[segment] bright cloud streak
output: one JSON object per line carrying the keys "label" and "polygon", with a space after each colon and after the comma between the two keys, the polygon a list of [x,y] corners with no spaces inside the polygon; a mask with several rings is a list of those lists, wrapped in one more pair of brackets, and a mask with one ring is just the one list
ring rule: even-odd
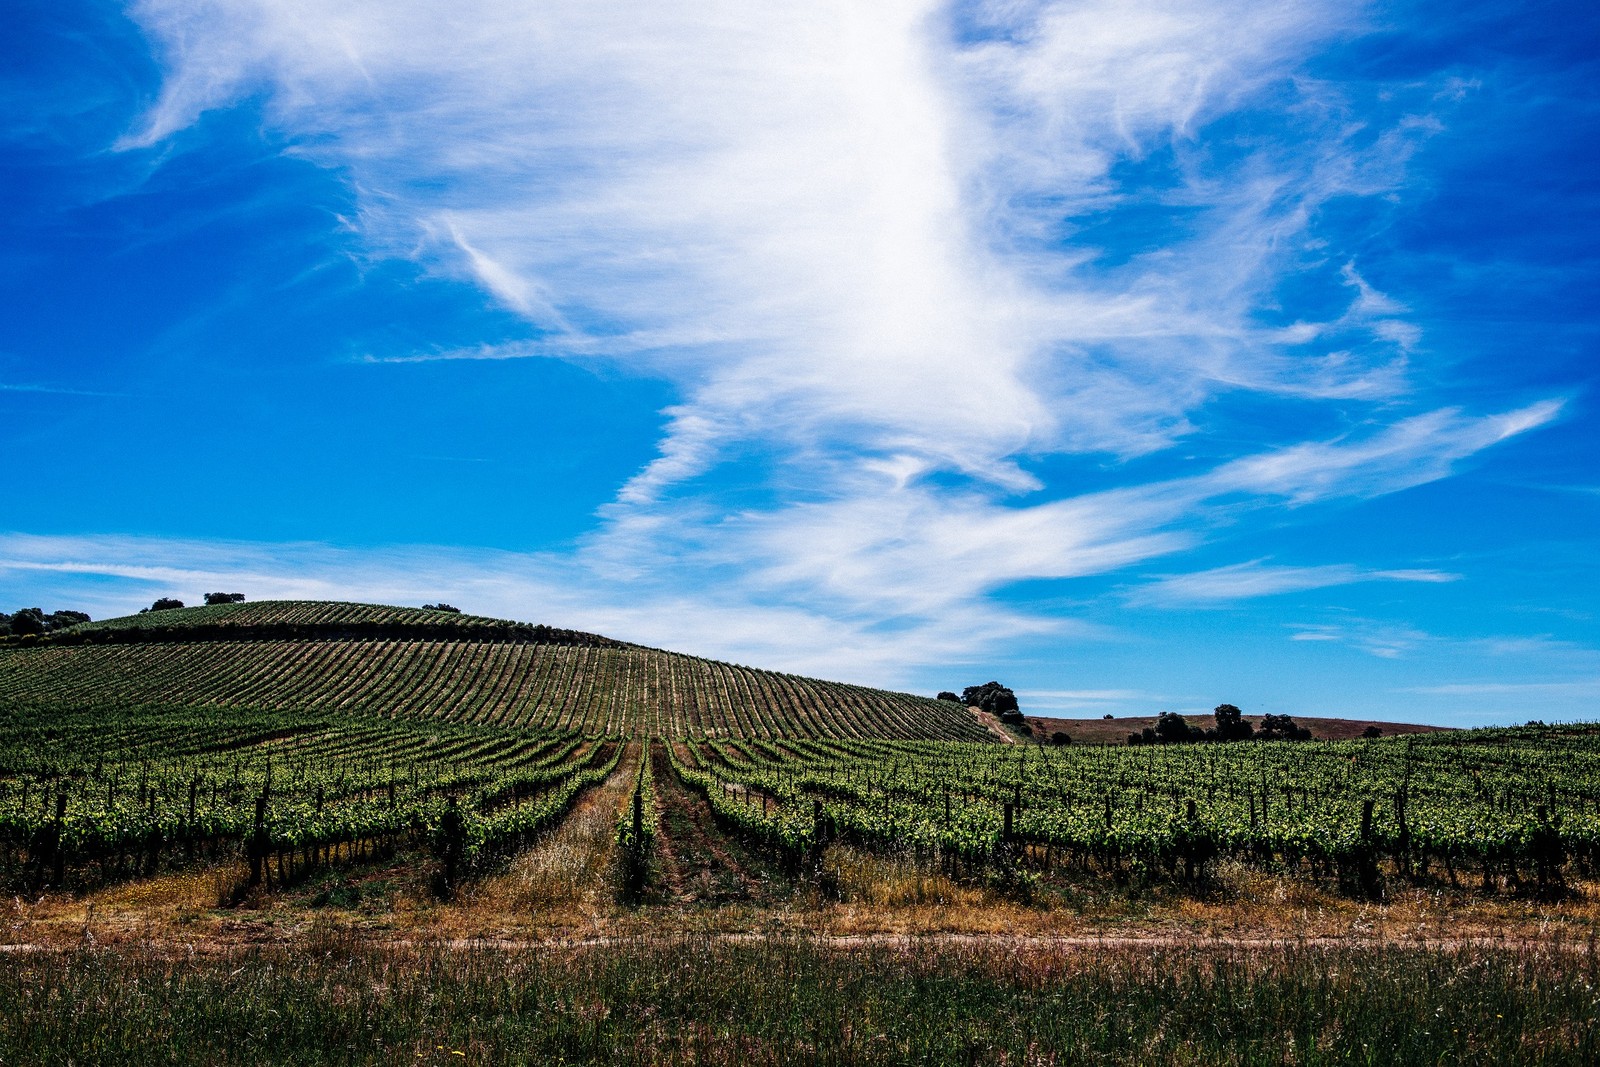
{"label": "bright cloud streak", "polygon": [[1458,580],[1460,575],[1425,569],[1369,570],[1346,564],[1302,567],[1269,564],[1259,560],[1189,574],[1167,577],[1132,591],[1130,599],[1137,603],[1180,606],[1210,603],[1227,603],[1242,600],[1372,581],[1440,583]]}
{"label": "bright cloud streak", "polygon": [[[1185,412],[1219,387],[1359,394],[1379,372],[1360,359],[1288,361],[1251,317],[1308,212],[1331,195],[1385,192],[1404,147],[1353,150],[1331,129],[1321,157],[1292,166],[1261,152],[1237,164],[1250,178],[1194,172],[1178,194],[1211,220],[1195,241],[1107,277],[1073,269],[1094,251],[1060,246],[1061,218],[1118,201],[1111,168],[1169,143],[1183,150],[1196,122],[1284,80],[1310,46],[1349,26],[1342,5],[1068,5],[985,10],[977,39],[957,38],[939,6],[922,3],[780,5],[751,20],[736,5],[526,4],[485,0],[445,9],[426,3],[146,0],[136,12],[170,52],[174,70],[145,127],[125,143],[148,146],[245,93],[267,88],[273,117],[310,157],[349,172],[362,197],[361,228],[378,249],[461,270],[527,318],[542,338],[513,353],[604,353],[676,379],[690,396],[655,466],[628,488],[627,499],[646,502],[716,462],[717,446],[755,435],[791,448],[912,455],[925,469],[954,468],[1011,491],[1039,484],[1015,465],[1017,453],[1067,448],[1136,453],[1162,446],[1186,428]],[[1359,285],[1341,322],[1363,317],[1375,299]],[[1318,89],[1307,85],[1301,107],[1314,108]]]}
{"label": "bright cloud streak", "polygon": [[[877,684],[908,684],[909,668],[931,653],[950,664],[972,662],[983,650],[970,642],[967,628],[975,622],[1007,638],[1042,626],[989,609],[976,617],[922,625],[912,630],[883,630],[870,619],[831,618],[784,606],[761,606],[712,594],[696,596],[655,588],[627,588],[559,557],[434,546],[392,546],[355,550],[317,544],[270,544],[114,536],[70,537],[0,534],[0,580],[14,585],[42,573],[75,604],[98,618],[125,614],[130,603],[176,594],[194,599],[204,590],[247,588],[252,599],[331,599],[407,604],[447,599],[467,605],[474,613],[549,623],[601,633],[635,642],[775,669]],[[1092,637],[1090,628],[1058,623],[1053,629]]]}

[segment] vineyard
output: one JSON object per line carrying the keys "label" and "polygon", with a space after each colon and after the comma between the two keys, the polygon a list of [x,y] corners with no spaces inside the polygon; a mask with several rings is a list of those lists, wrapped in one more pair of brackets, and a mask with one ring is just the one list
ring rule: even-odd
{"label": "vineyard", "polygon": [[631,775],[611,818],[627,882],[640,889],[667,828],[658,807],[669,792],[743,846],[803,881],[820,870],[831,844],[903,856],[950,875],[1031,891],[1061,877],[1199,885],[1220,859],[1299,874],[1356,896],[1377,896],[1397,880],[1554,895],[1600,860],[1600,731],[1534,728],[1375,741],[1089,748],[855,739],[653,738],[429,720],[146,705],[76,710],[13,707],[0,720],[0,842],[9,879],[31,886],[87,886],[216,861],[248,864],[248,887],[290,883],[309,871],[407,854],[433,871],[441,892],[507,863],[559,823],[584,792],[619,773]]}
{"label": "vineyard", "polygon": [[772,672],[629,645],[591,634],[418,610],[309,602],[263,602],[157,612],[73,628],[32,647],[0,648],[0,706],[119,708],[134,704],[436,720],[520,730],[670,736],[817,737],[985,740],[992,736],[967,710],[948,702]]}
{"label": "vineyard", "polygon": [[1470,875],[1483,890],[1530,888],[1547,895],[1558,892],[1569,869],[1587,878],[1600,858],[1600,729],[1539,728],[1376,741],[1172,746],[1160,749],[1012,747],[904,742],[706,740],[680,745],[671,765],[683,781],[706,794],[716,817],[795,862],[836,837],[868,849],[909,851],[948,868],[1029,881],[1055,872],[1098,873],[1117,879],[1198,881],[1221,858],[1327,879],[1353,895],[1378,896],[1385,878],[1440,879],[1457,886]]}
{"label": "vineyard", "polygon": [[1394,884],[1439,884],[1482,892],[1560,896],[1600,861],[1600,731],[1586,727],[1517,729],[1342,742],[1266,742],[1119,747],[1004,744],[967,709],[952,703],[769,672],[623,644],[590,634],[413,609],[287,602],[157,612],[54,634],[28,647],[0,648],[0,871],[13,885],[86,887],[210,864],[238,864],[245,891],[291,884],[313,872],[395,859],[427,869],[440,896],[513,863],[605,782],[607,834],[626,893],[643,900],[652,880],[685,882],[686,856],[699,849],[715,867],[772,865],[790,885],[822,884],[833,846],[906,859],[955,880],[999,886],[1024,898],[1066,879],[1202,888],[1222,861],[1292,874],[1358,898],[1380,898]]}
{"label": "vineyard", "polygon": [[87,884],[156,873],[166,867],[228,859],[248,860],[250,886],[285,882],[314,866],[356,862],[418,848],[436,853],[445,885],[469,865],[484,865],[521,847],[564,815],[579,792],[607,778],[622,756],[621,743],[566,734],[513,733],[485,728],[345,719],[330,723],[289,715],[207,713],[144,707],[121,711],[10,715],[0,736],[0,837],[13,851],[12,868],[31,884]]}

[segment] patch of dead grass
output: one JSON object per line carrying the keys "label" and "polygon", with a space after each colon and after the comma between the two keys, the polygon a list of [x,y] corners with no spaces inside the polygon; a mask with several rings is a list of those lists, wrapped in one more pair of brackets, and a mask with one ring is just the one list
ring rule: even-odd
{"label": "patch of dead grass", "polygon": [[604,784],[580,800],[574,810],[543,840],[517,857],[506,870],[469,883],[449,905],[431,906],[425,901],[412,901],[411,914],[424,918],[434,932],[473,937],[486,930],[504,932],[543,928],[598,931],[616,910],[615,901],[618,885],[615,828],[620,807],[628,801],[636,775],[639,746],[631,744],[629,752]]}

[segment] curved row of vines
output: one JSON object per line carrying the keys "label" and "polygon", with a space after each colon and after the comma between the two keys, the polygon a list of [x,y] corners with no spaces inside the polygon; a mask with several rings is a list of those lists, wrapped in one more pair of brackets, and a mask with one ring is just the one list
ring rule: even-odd
{"label": "curved row of vines", "polygon": [[985,740],[989,735],[968,711],[948,702],[738,666],[650,649],[477,641],[343,640],[256,640],[97,645],[0,650],[0,705],[113,710],[135,704],[423,719],[525,730],[621,735]]}

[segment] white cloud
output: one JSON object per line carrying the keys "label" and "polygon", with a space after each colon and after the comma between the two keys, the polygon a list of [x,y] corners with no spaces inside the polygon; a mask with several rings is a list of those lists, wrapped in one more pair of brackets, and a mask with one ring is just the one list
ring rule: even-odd
{"label": "white cloud", "polygon": [[1290,504],[1303,504],[1333,496],[1372,497],[1435,481],[1450,474],[1455,463],[1512,436],[1549,423],[1560,415],[1564,403],[1553,398],[1490,417],[1470,417],[1449,408],[1407,418],[1364,439],[1303,443],[1236,460],[1218,469],[1210,478],[1218,488],[1285,498]]}
{"label": "white cloud", "polygon": [[1408,687],[1398,691],[1430,696],[1524,698],[1595,697],[1600,695],[1600,678],[1546,682],[1474,682]]}
{"label": "white cloud", "polygon": [[1335,642],[1347,645],[1381,659],[1398,659],[1408,656],[1424,647],[1438,645],[1438,638],[1407,624],[1382,620],[1356,619],[1336,624],[1293,624],[1290,641]]}
{"label": "white cloud", "polygon": [[[1461,459],[1557,416],[1554,401],[1487,418],[1439,409],[1313,443],[1248,442],[1209,472],[1085,495],[1032,474],[1028,460],[1058,452],[1146,455],[1191,433],[1193,413],[1221,391],[1344,401],[1404,400],[1407,357],[1420,339],[1403,306],[1370,286],[1346,254],[1333,257],[1347,300],[1328,320],[1265,324],[1279,284],[1313,256],[1312,216],[1330,198],[1392,193],[1416,144],[1438,127],[1411,119],[1357,144],[1336,87],[1303,76],[1304,59],[1357,25],[1360,4],[1148,1],[979,5],[970,34],[953,32],[950,12],[927,0],[653,3],[583,0],[140,0],[133,14],[158,44],[168,73],[161,97],[123,148],[158,145],[214,110],[255,93],[298,152],[346,176],[358,200],[357,230],[375,254],[405,257],[473,281],[529,322],[527,339],[437,352],[372,352],[371,360],[545,357],[607,360],[678,386],[659,456],[625,484],[573,559],[440,555],[442,572],[513,615],[528,603],[571,608],[570,625],[617,625],[647,641],[694,635],[708,652],[760,646],[781,666],[851,641],[856,662],[888,664],[917,646],[919,663],[986,639],[1064,627],[994,603],[992,593],[1016,580],[1097,575],[1185,549],[1219,528],[1222,510],[1373,496],[1446,476]],[[359,581],[345,582],[309,547],[275,568],[267,549],[240,550],[263,590],[298,572],[319,588],[416,599],[441,595],[372,554]],[[1077,231],[1099,214],[1142,203],[1190,221],[1118,265]],[[754,441],[778,472],[762,507],[733,510],[696,482]],[[1281,130],[1219,156],[1196,135],[1217,116],[1253,108]],[[1116,168],[1170,155],[1172,176],[1158,188],[1122,185]],[[1356,577],[1316,568],[1252,580],[1336,584]],[[476,585],[465,559],[504,586]]]}
{"label": "white cloud", "polygon": [[1348,564],[1313,566],[1273,565],[1261,559],[1188,574],[1167,576],[1130,591],[1130,600],[1135,603],[1168,606],[1192,606],[1210,603],[1221,603],[1364,582],[1382,581],[1440,583],[1456,581],[1459,575],[1428,569],[1367,569]]}
{"label": "white cloud", "polygon": [[[324,599],[418,605],[443,599],[470,612],[598,632],[632,642],[763,667],[878,685],[907,685],[916,668],[930,662],[957,664],[978,660],[997,643],[1042,629],[1040,621],[980,606],[971,618],[925,619],[908,628],[883,627],[876,618],[827,615],[780,604],[762,604],[715,589],[688,593],[663,583],[620,583],[598,571],[555,556],[415,545],[341,548],[324,544],[181,540],[113,535],[63,537],[0,533],[0,577],[15,597],[53,609],[69,607],[102,619],[131,613],[161,596],[173,596],[192,604],[214,588],[243,591],[251,600]],[[967,628],[975,623],[992,634],[992,642],[972,642]],[[1055,629],[1089,636],[1087,628],[1056,624]]]}
{"label": "white cloud", "polygon": [[[1303,108],[1327,90],[1289,77],[1313,46],[1352,27],[1348,4],[1040,4],[985,7],[986,34],[976,41],[953,38],[941,6],[917,0],[770,4],[755,18],[745,6],[713,0],[677,5],[469,0],[446,7],[420,0],[143,0],[134,11],[169,57],[165,92],[128,145],[150,145],[247,92],[266,89],[272,120],[297,139],[297,150],[348,173],[360,198],[362,231],[378,250],[458,268],[552,337],[477,355],[590,351],[677,379],[697,417],[672,423],[700,443],[707,422],[725,439],[757,432],[792,446],[832,440],[848,451],[907,451],[1011,489],[1029,487],[1010,459],[1021,450],[1089,449],[1131,454],[1162,446],[1187,428],[1185,412],[1219,386],[1341,394],[1376,389],[1362,360],[1286,360],[1251,317],[1315,204],[1337,193],[1378,191],[1399,150],[1355,152],[1334,129],[1303,164],[1257,154],[1220,174],[1186,163],[1184,197],[1207,219],[1194,241],[1173,243],[1112,277],[1078,269],[1097,254],[1056,240],[1063,218],[1121,201],[1111,168],[1167,145],[1189,146],[1198,124],[1277,86],[1293,85]],[[650,484],[681,473],[667,463]]]}
{"label": "white cloud", "polygon": [[1161,695],[1133,689],[1054,690],[1030,689],[1018,691],[1018,696],[1022,707],[1030,714],[1070,713],[1075,712],[1094,716],[1131,710],[1138,712],[1160,704],[1168,698]]}
{"label": "white cloud", "polygon": [[13,392],[86,397],[126,397],[130,394],[31,384],[9,383],[0,382],[0,392]]}

